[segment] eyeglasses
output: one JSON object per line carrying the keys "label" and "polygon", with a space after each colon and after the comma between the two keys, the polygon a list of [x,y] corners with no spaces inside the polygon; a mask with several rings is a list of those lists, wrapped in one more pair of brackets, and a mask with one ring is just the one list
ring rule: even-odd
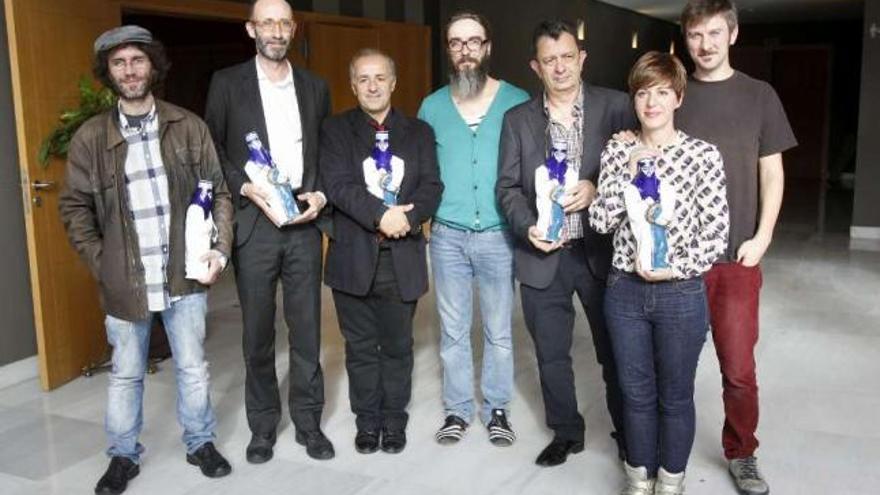
{"label": "eyeglasses", "polygon": [[459,52],[466,46],[470,52],[474,52],[480,50],[484,44],[488,42],[488,40],[477,37],[472,37],[465,41],[458,38],[453,38],[448,40],[448,49],[453,52]]}
{"label": "eyeglasses", "polygon": [[277,20],[269,18],[268,19],[256,20],[250,20],[251,24],[255,26],[258,31],[267,32],[273,31],[277,26],[283,32],[291,32],[295,26],[295,22],[291,19],[283,19]]}

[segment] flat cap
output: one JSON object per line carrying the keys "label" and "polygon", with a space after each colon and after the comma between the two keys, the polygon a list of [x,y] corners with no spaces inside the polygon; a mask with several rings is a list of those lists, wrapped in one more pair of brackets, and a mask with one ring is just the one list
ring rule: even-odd
{"label": "flat cap", "polygon": [[152,34],[146,29],[142,27],[134,25],[125,25],[106,31],[97,38],[94,43],[94,50],[95,54],[115,47],[127,43],[151,43],[153,40]]}

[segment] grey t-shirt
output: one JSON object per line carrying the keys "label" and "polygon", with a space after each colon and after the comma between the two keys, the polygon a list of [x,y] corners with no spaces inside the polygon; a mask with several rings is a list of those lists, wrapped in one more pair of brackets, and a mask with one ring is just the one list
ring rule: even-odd
{"label": "grey t-shirt", "polygon": [[743,73],[736,71],[733,76],[723,81],[705,82],[689,78],[682,106],[676,111],[675,125],[686,133],[716,145],[721,152],[727,181],[727,193],[730,210],[729,244],[725,255],[718,262],[735,261],[738,248],[745,241],[753,237],[757,230],[759,210],[759,178],[758,159],[784,151],[798,145],[781,103],[774,89],[767,83],[750,77]]}

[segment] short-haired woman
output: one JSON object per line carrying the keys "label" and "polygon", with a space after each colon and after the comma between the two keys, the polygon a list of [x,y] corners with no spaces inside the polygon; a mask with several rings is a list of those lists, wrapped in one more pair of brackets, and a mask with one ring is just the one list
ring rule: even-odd
{"label": "short-haired woman", "polygon": [[722,159],[716,147],[675,129],[674,112],[681,104],[686,84],[686,70],[674,55],[650,51],[637,60],[629,76],[629,87],[641,128],[633,141],[610,140],[603,152],[597,198],[589,208],[591,226],[600,233],[614,233],[613,267],[607,281],[605,311],[624,400],[627,484],[621,495],[684,494],[684,473],[693,443],[695,428],[694,383],[697,364],[708,327],[707,302],[702,276],[727,246],[729,219]]}

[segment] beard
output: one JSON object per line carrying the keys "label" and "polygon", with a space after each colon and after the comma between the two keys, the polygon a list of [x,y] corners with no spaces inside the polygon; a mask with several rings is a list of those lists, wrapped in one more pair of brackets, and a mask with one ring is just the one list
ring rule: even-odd
{"label": "beard", "polygon": [[[139,81],[135,80],[125,80],[113,79],[113,91],[119,99],[132,101],[144,99],[152,90],[153,84],[153,80],[155,76],[152,71],[147,77]],[[136,81],[138,82],[133,87],[131,84]]]}
{"label": "beard", "polygon": [[[450,71],[449,76],[452,93],[457,97],[465,100],[473,98],[479,95],[484,88],[488,79],[489,61],[489,52],[480,60],[469,56],[465,56],[457,62],[450,59]],[[458,67],[465,62],[470,62],[474,64],[473,67]]]}
{"label": "beard", "polygon": [[[285,60],[289,49],[291,40],[289,39],[280,39],[264,38],[258,35],[255,40],[257,51],[266,58],[273,61],[278,62]],[[270,40],[276,43],[283,43],[283,45],[275,44],[270,44]]]}

